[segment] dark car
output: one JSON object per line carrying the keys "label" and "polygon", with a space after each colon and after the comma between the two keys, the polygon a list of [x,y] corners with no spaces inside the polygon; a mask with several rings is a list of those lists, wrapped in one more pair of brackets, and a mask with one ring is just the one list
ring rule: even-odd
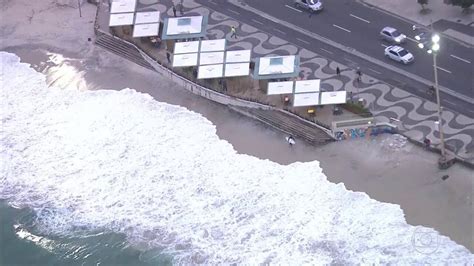
{"label": "dark car", "polygon": [[323,5],[321,0],[295,0],[294,2],[294,6],[297,7],[301,7],[310,11],[311,12],[315,12],[320,11],[323,9]]}
{"label": "dark car", "polygon": [[434,34],[430,31],[422,29],[418,30],[414,38],[418,43],[418,47],[426,50],[430,53],[432,50],[432,38]]}

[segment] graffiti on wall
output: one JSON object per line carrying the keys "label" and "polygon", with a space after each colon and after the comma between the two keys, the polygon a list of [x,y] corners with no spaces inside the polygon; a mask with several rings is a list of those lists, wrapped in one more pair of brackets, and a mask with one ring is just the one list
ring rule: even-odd
{"label": "graffiti on wall", "polygon": [[359,128],[345,129],[341,131],[337,131],[335,134],[336,140],[354,139],[359,138],[364,138],[374,136],[376,136],[380,134],[389,133],[391,134],[396,133],[394,128],[389,126],[383,125],[381,126],[377,126],[366,128]]}

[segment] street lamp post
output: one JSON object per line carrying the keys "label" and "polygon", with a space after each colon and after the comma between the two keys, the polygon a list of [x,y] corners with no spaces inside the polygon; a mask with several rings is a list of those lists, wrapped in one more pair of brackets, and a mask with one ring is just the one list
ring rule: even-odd
{"label": "street lamp post", "polygon": [[432,44],[431,48],[428,48],[428,53],[433,53],[433,63],[434,73],[435,85],[435,89],[438,111],[437,110],[438,120],[438,128],[440,136],[440,142],[441,156],[438,161],[439,168],[444,169],[448,168],[452,163],[452,159],[448,159],[446,153],[444,135],[443,129],[442,114],[442,109],[440,99],[440,95],[438,79],[437,64],[437,54],[440,48],[439,42],[440,38],[438,34],[433,34],[431,40]]}

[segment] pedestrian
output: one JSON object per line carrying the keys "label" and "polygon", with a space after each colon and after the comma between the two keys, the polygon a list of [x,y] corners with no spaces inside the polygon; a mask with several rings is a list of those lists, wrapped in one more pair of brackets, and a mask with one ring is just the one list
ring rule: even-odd
{"label": "pedestrian", "polygon": [[424,142],[425,146],[425,149],[428,149],[429,148],[431,144],[431,140],[427,138],[425,138],[423,142]]}
{"label": "pedestrian", "polygon": [[340,69],[337,65],[336,69],[336,73],[339,77],[340,73]]}
{"label": "pedestrian", "polygon": [[175,4],[173,3],[172,9],[173,11],[174,17],[177,17],[176,10],[177,12]]}
{"label": "pedestrian", "polygon": [[180,13],[180,16],[183,16],[184,14],[184,7],[182,2],[178,4],[178,8]]}
{"label": "pedestrian", "polygon": [[289,144],[291,146],[295,144],[295,141],[292,135],[290,135],[286,138],[287,140],[287,141]]}
{"label": "pedestrian", "polygon": [[238,39],[237,38],[236,29],[233,25],[231,28],[231,34],[232,32],[231,37],[232,38]]}
{"label": "pedestrian", "polygon": [[223,91],[226,92],[227,92],[227,83],[225,79],[222,81],[222,83]]}
{"label": "pedestrian", "polygon": [[166,55],[168,63],[171,64],[171,56],[170,52],[167,52]]}
{"label": "pedestrian", "polygon": [[431,96],[435,95],[435,91],[436,93],[435,88],[433,85],[431,85],[428,90],[428,94],[433,95]]}
{"label": "pedestrian", "polygon": [[358,67],[356,72],[357,76],[357,81],[360,82],[361,82],[362,73],[361,72],[360,68]]}

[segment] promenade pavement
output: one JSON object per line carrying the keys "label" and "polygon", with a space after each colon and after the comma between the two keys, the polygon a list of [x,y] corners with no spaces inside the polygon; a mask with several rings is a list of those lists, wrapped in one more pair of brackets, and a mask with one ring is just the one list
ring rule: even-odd
{"label": "promenade pavement", "polygon": [[474,44],[474,12],[472,9],[468,12],[463,12],[460,6],[446,5],[443,0],[429,0],[426,8],[427,12],[423,13],[420,13],[421,7],[416,0],[399,0],[395,1],[391,0],[358,0],[369,5],[377,8],[389,13],[413,22],[420,25],[427,27],[432,23],[434,28],[441,31],[441,32],[450,37],[471,45]]}
{"label": "promenade pavement", "polygon": [[[434,146],[439,146],[439,133],[436,127],[437,115],[435,103],[412,95],[396,87],[390,86],[364,73],[361,84],[356,81],[356,75],[353,67],[329,60],[318,54],[303,48],[289,41],[274,36],[245,23],[237,17],[230,17],[203,6],[192,0],[184,0],[184,15],[208,15],[207,39],[227,38],[228,42],[228,49],[252,49],[252,58],[264,56],[298,54],[300,58],[300,64],[301,76],[306,79],[318,78],[322,80],[321,87],[326,90],[345,90],[366,100],[367,105],[379,122],[386,122],[401,121],[395,123],[405,135],[416,141],[420,142],[426,137],[431,139]],[[445,136],[447,147],[460,157],[468,161],[474,161],[474,119],[445,109],[443,115]],[[144,10],[155,9],[161,11],[163,17],[172,17],[171,1],[138,0],[137,10]],[[232,39],[230,29],[234,25],[237,29],[238,39]],[[263,102],[268,96],[261,92],[259,101]],[[341,75],[337,76],[335,70],[338,65],[341,70]]]}

